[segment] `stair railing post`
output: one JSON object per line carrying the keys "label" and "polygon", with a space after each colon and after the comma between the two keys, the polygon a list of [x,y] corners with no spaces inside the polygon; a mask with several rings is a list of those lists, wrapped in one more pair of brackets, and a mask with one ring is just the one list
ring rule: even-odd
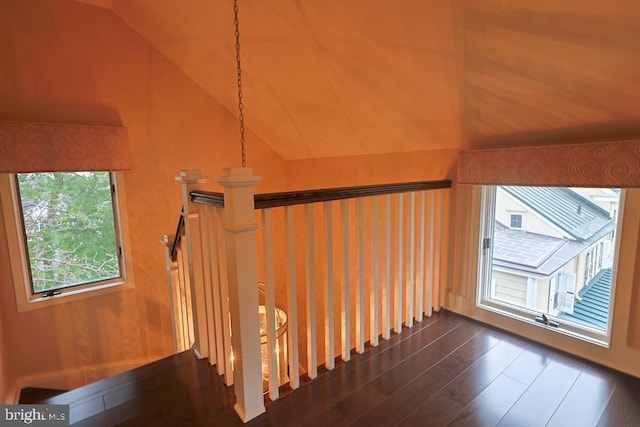
{"label": "stair railing post", "polygon": [[257,246],[256,230],[258,226],[255,218],[254,189],[261,177],[253,176],[252,168],[225,168],[222,176],[216,179],[219,184],[224,187],[224,203],[223,226],[226,244],[229,300],[234,360],[234,391],[237,399],[234,408],[242,420],[246,422],[265,412],[263,393],[258,301]]}
{"label": "stair railing post", "polygon": [[190,193],[201,188],[207,180],[202,174],[200,170],[183,170],[175,180],[181,184],[183,204],[183,214],[185,226],[185,240],[188,257],[188,275],[191,288],[192,314],[194,333],[194,352],[199,359],[208,357],[208,336],[206,307],[201,239],[200,216],[197,205],[191,201]]}

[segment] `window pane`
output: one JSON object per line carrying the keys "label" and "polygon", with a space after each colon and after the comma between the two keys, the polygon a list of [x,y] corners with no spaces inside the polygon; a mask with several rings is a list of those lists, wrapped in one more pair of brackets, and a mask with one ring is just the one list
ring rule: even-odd
{"label": "window pane", "polygon": [[115,228],[110,176],[109,172],[75,172],[73,173],[30,173],[17,175],[29,258],[33,292],[36,293],[120,277],[120,268]]}
{"label": "window pane", "polygon": [[[495,191],[495,199],[490,206],[485,206],[488,212],[493,212],[490,237],[492,244],[491,258],[486,265],[490,269],[484,298],[511,307],[523,308],[557,318],[561,324],[565,322],[606,331],[608,324],[612,284],[613,252],[620,195],[619,189],[597,188],[535,187],[498,186]],[[526,213],[527,221],[522,220]]]}

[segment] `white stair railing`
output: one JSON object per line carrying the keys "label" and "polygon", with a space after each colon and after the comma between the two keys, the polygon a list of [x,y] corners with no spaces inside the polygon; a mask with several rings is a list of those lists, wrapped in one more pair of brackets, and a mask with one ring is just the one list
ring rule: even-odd
{"label": "white stair railing", "polygon": [[[233,384],[238,402],[237,411],[245,422],[263,411],[263,383],[271,401],[277,399],[284,381],[293,391],[299,387],[301,374],[313,380],[321,370],[333,370],[337,358],[348,363],[353,352],[362,354],[368,346],[377,346],[380,339],[389,339],[392,331],[398,334],[439,309],[438,292],[443,276],[444,220],[450,183],[446,181],[400,184],[260,195],[252,195],[257,179],[244,169],[231,169],[217,182],[226,187],[224,195],[202,191],[203,179],[197,171],[184,171],[178,179],[182,183],[187,262],[175,262],[167,255],[168,276],[174,303],[184,304],[186,300],[177,297],[188,294],[172,283],[177,281],[190,290],[193,332],[189,332],[188,308],[174,310],[176,339],[191,335],[198,357],[207,357],[228,385]],[[257,282],[264,283],[263,322],[258,319]],[[286,334],[282,334],[275,315],[286,312]],[[189,273],[180,274],[182,263]],[[267,351],[261,351],[260,337]],[[288,367],[283,377],[282,364]]]}

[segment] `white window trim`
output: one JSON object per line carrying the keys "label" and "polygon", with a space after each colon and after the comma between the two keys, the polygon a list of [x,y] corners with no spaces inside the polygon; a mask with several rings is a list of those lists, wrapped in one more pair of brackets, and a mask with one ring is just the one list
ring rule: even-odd
{"label": "white window trim", "polygon": [[[483,242],[489,234],[493,237],[495,209],[496,186],[482,186],[482,195],[480,199],[480,227],[478,253],[478,262],[476,290],[476,307],[544,329],[606,348],[610,347],[612,335],[612,328],[613,310],[609,310],[608,326],[606,331],[572,323],[548,314],[549,319],[560,322],[562,328],[556,328],[536,322],[533,318],[540,313],[523,307],[518,307],[492,299],[490,293],[491,285],[490,281],[493,255],[493,242],[492,240],[488,250],[483,250]],[[611,291],[612,295],[610,303],[613,309],[615,299],[618,263],[621,239],[616,239],[614,252],[612,256],[612,264],[614,271]],[[623,212],[626,201],[626,191],[622,190],[620,194],[620,212]],[[617,221],[616,236],[620,236],[624,220]]]}
{"label": "white window trim", "polygon": [[17,307],[19,312],[48,307],[117,291],[133,288],[133,278],[131,269],[126,267],[131,266],[128,224],[122,212],[126,212],[126,201],[124,195],[124,182],[120,172],[116,172],[114,181],[117,191],[114,201],[117,205],[115,210],[119,215],[115,220],[119,222],[120,239],[124,258],[121,269],[121,277],[94,284],[83,286],[60,289],[60,293],[53,296],[32,295],[28,259],[22,229],[22,214],[17,203],[17,192],[15,174],[0,174],[0,198],[8,248]]}

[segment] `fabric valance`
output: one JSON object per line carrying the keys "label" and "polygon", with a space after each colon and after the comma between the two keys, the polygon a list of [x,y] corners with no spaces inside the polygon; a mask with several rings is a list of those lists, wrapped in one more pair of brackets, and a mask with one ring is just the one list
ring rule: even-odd
{"label": "fabric valance", "polygon": [[0,121],[0,172],[7,173],[57,171],[105,171],[124,170],[130,168],[130,156],[126,129],[122,127],[113,127],[4,121]]}
{"label": "fabric valance", "polygon": [[640,187],[640,138],[627,140],[579,143],[571,144],[500,148],[463,151],[459,153],[457,169],[457,182],[463,184],[496,185],[507,185],[595,187],[610,187],[615,188]]}

